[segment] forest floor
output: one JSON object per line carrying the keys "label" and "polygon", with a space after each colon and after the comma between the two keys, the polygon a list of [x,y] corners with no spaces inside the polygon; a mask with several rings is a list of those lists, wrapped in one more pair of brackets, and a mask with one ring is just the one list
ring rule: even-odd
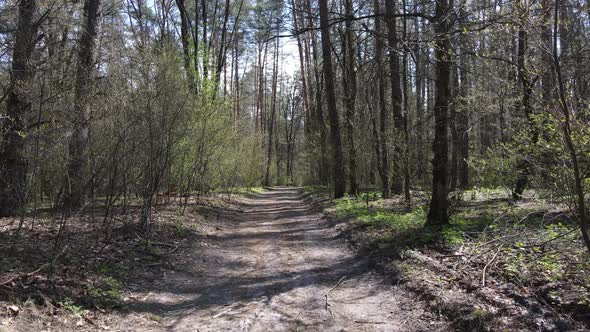
{"label": "forest floor", "polygon": [[[90,255],[81,259],[80,265],[89,265],[88,260],[102,261],[96,269],[79,271],[75,267],[62,266],[49,277],[41,273],[26,276],[5,286],[0,319],[0,330],[13,331],[121,330],[126,331],[214,331],[227,330],[252,331],[448,331],[449,325],[445,318],[429,310],[423,301],[371,271],[368,259],[357,256],[341,239],[332,222],[322,217],[320,209],[304,196],[302,189],[274,188],[267,192],[253,194],[234,203],[211,207],[205,214],[208,218],[204,221],[202,208],[188,209],[183,218],[189,222],[205,225],[183,237],[161,229],[154,232],[161,237],[151,245],[158,247],[158,241],[171,241],[160,251],[146,256],[138,236],[128,229],[128,238],[110,242],[104,253],[117,243],[110,256]],[[160,210],[155,224],[166,218],[172,218],[174,209],[169,206],[170,214]],[[75,255],[71,252],[62,261],[72,263]],[[76,256],[84,256],[82,247],[75,249]],[[9,270],[0,281],[11,275]]]}
{"label": "forest floor", "polygon": [[[532,191],[519,202],[511,201],[503,191],[482,189],[463,192],[453,197],[451,207],[452,216],[449,224],[441,228],[424,226],[429,198],[424,193],[413,192],[411,203],[404,202],[402,197],[396,196],[390,199],[381,199],[379,193],[368,191],[358,196],[324,200],[324,216],[338,224],[334,227],[360,256],[369,259],[371,266],[383,275],[396,281],[401,288],[416,295],[433,312],[439,313],[448,319],[452,330],[461,331],[590,331],[590,257],[583,243],[575,218],[566,206],[539,196],[538,192]],[[325,188],[306,188],[317,197],[326,197]]]}
{"label": "forest floor", "polygon": [[[189,201],[185,212],[180,202],[158,205],[154,214],[154,229],[149,245],[136,227],[137,210],[118,213],[106,235],[99,236],[91,215],[85,215],[70,221],[64,241],[68,245],[49,270],[37,270],[50,258],[59,220],[52,221],[49,216],[40,217],[33,229],[27,224],[15,242],[13,234],[19,220],[0,220],[0,331],[261,331],[538,331],[558,331],[585,330],[580,321],[539,303],[532,291],[502,283],[492,269],[496,260],[484,255],[468,257],[475,264],[458,264],[466,255],[459,250],[447,251],[430,246],[401,251],[397,245],[411,241],[420,244],[420,239],[403,232],[392,237],[391,231],[338,213],[343,207],[321,197],[312,198],[299,188],[272,188],[267,191],[223,199],[218,196]],[[484,287],[480,285],[483,267],[490,274]],[[379,218],[382,213],[373,205],[367,211]],[[346,204],[347,211],[357,211],[358,206]],[[491,256],[500,251],[494,245]]]}

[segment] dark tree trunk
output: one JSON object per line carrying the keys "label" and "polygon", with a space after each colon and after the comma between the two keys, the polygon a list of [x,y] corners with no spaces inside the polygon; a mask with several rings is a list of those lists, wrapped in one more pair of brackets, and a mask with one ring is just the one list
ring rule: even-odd
{"label": "dark tree trunk", "polygon": [[229,7],[230,1],[226,0],[224,10],[224,17],[222,25],[221,34],[221,39],[218,52],[216,63],[217,67],[215,73],[215,86],[217,91],[220,83],[220,76],[222,71],[225,66],[226,60],[226,51],[227,47],[226,43],[227,33],[227,25],[229,17],[230,5]]}
{"label": "dark tree trunk", "polygon": [[394,171],[392,179],[392,189],[395,194],[401,194],[403,186],[403,151],[401,146],[403,139],[403,115],[402,102],[403,102],[399,59],[398,54],[398,40],[395,13],[395,0],[386,0],[385,3],[386,10],[388,35],[390,76],[392,92],[391,93],[394,127],[397,139],[395,142],[395,157],[393,163]]}
{"label": "dark tree trunk", "polygon": [[[418,179],[422,179],[426,173],[426,158],[423,147],[425,146],[424,137],[424,89],[425,91],[423,63],[422,56],[423,52],[417,43],[414,49],[415,59],[416,93],[416,134],[416,142],[414,146],[416,147],[416,164],[415,169]],[[416,33],[419,33],[419,27],[418,20],[416,20],[415,27]]]}
{"label": "dark tree trunk", "polygon": [[24,119],[31,111],[31,103],[28,93],[28,87],[34,74],[31,64],[31,60],[34,49],[38,26],[38,22],[34,22],[34,18],[37,8],[37,2],[33,0],[20,0],[18,6],[18,24],[16,32],[10,78],[10,90],[7,97],[6,108],[8,118],[2,126],[3,143],[0,147],[0,217],[16,215],[25,203],[26,187],[26,161],[24,157],[25,127]]}
{"label": "dark tree trunk", "polygon": [[175,0],[180,14],[181,32],[181,40],[183,52],[183,63],[187,78],[189,89],[196,92],[194,77],[194,71],[191,64],[190,39],[191,34],[191,30],[190,23],[187,11],[186,12],[185,0]]}
{"label": "dark tree trunk", "polygon": [[448,32],[450,28],[449,17],[450,5],[448,0],[438,0],[436,4],[435,29],[435,60],[436,80],[435,78],[436,89],[434,110],[435,124],[435,135],[433,145],[433,151],[434,157],[432,163],[432,172],[433,176],[432,189],[432,197],[427,218],[427,224],[432,225],[443,225],[449,222],[448,207],[448,116],[450,89],[449,89],[451,69],[451,62],[450,55],[451,47]]}
{"label": "dark tree trunk", "polygon": [[72,118],[73,131],[69,141],[68,176],[66,184],[66,194],[64,203],[64,207],[68,210],[80,208],[84,201],[85,182],[87,173],[88,145],[90,125],[90,117],[88,105],[92,83],[92,75],[94,64],[95,47],[98,31],[98,25],[100,0],[85,0],[84,7],[84,15],[85,19],[80,38],[78,42],[78,57],[74,108]]}
{"label": "dark tree trunk", "polygon": [[452,68],[452,86],[451,93],[453,101],[450,104],[449,111],[450,121],[449,126],[451,130],[452,150],[451,161],[449,176],[449,191],[455,191],[458,183],[458,167],[460,156],[460,146],[458,118],[458,109],[457,109],[459,97],[459,88],[458,65],[455,63]]}
{"label": "dark tree trunk", "polygon": [[345,45],[343,49],[345,66],[344,67],[345,75],[343,75],[343,82],[345,94],[344,97],[344,102],[346,110],[346,123],[345,127],[347,132],[348,144],[349,172],[349,195],[358,195],[358,188],[356,175],[357,171],[356,162],[356,154],[354,125],[356,94],[356,76],[354,47],[354,35],[352,23],[354,17],[352,0],[346,0],[345,5],[345,15],[347,19],[345,23],[345,34],[344,39]]}
{"label": "dark tree trunk", "polygon": [[[382,194],[383,198],[388,198],[391,196],[390,179],[390,168],[387,136],[388,138],[388,118],[387,109],[385,101],[385,82],[382,74],[383,72],[383,43],[378,36],[375,39],[375,60],[377,67],[378,100],[380,113],[379,133],[380,139],[379,146],[380,156],[377,157],[380,159],[380,167],[379,167],[382,186]],[[379,0],[374,0],[374,10],[376,15],[375,20],[375,29],[377,33],[381,33],[381,18],[378,16],[381,14]],[[398,73],[398,81],[399,79],[399,71]]]}
{"label": "dark tree trunk", "polygon": [[307,15],[307,28],[310,29],[312,66],[314,74],[315,88],[315,98],[313,110],[314,110],[315,116],[313,120],[316,127],[319,130],[320,160],[318,167],[320,172],[318,172],[321,184],[326,185],[329,183],[330,174],[329,169],[329,164],[327,158],[328,154],[327,145],[327,127],[325,123],[325,119],[322,102],[322,91],[320,71],[317,64],[319,63],[319,52],[317,42],[317,37],[313,20],[314,14],[312,11],[310,0],[305,0],[305,3]]}
{"label": "dark tree trunk", "polygon": [[[533,115],[533,109],[531,103],[532,96],[536,78],[531,81],[526,68],[525,53],[528,46],[528,34],[524,27],[525,22],[527,19],[528,9],[519,7],[519,14],[520,30],[518,32],[517,55],[517,73],[522,89],[522,96],[520,104],[529,123],[530,144],[538,143],[539,131]],[[529,156],[525,155],[518,161],[517,167],[517,171],[515,184],[513,192],[513,199],[518,200],[520,199],[529,182],[529,178],[532,174],[533,170],[533,166]]]}
{"label": "dark tree trunk", "polygon": [[340,127],[339,118],[336,106],[336,100],[334,82],[334,75],[332,66],[331,51],[330,30],[328,14],[328,7],[327,0],[319,0],[320,14],[320,24],[322,49],[323,67],[328,117],[330,124],[330,140],[332,159],[332,165],[334,189],[334,197],[339,198],[344,196],[346,185],[343,163],[343,154],[340,133]]}

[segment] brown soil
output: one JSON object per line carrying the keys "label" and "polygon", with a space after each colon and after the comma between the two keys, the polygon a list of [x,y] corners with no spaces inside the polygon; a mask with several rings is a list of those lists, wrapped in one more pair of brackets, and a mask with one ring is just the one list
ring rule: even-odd
{"label": "brown soil", "polygon": [[94,330],[129,331],[387,331],[446,331],[450,329],[447,321],[429,310],[426,304],[412,293],[395,286],[371,271],[368,260],[354,254],[338,236],[337,227],[323,216],[303,194],[302,190],[290,188],[274,188],[269,191],[243,199],[237,210],[221,209],[216,211],[217,226],[208,228],[206,237],[192,237],[169,261],[172,268],[164,265],[135,272],[135,281],[128,285],[124,310],[98,314],[90,319],[62,316],[53,317],[50,324],[46,314],[36,315],[31,309],[1,326],[0,330],[17,331],[45,330],[50,331],[90,331]]}
{"label": "brown soil", "polygon": [[[243,212],[219,231],[210,237],[207,246],[194,246],[193,253],[180,269],[153,283],[150,287],[131,295],[137,300],[128,304],[130,312],[149,313],[163,319],[156,325],[144,329],[176,331],[311,331],[407,331],[446,330],[447,324],[426,310],[423,303],[380,278],[369,270],[367,261],[356,256],[339,240],[331,224],[305,200],[301,190],[290,188],[274,188],[268,192],[245,199],[242,206]],[[117,328],[123,330],[135,329],[124,321]]]}

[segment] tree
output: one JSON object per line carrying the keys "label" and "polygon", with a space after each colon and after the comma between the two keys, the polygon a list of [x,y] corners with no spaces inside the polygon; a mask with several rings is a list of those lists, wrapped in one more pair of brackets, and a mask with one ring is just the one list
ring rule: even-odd
{"label": "tree", "polygon": [[343,197],[346,189],[346,185],[343,164],[344,160],[340,132],[340,123],[336,105],[336,99],[334,83],[334,75],[332,65],[331,52],[330,29],[328,17],[328,7],[327,0],[319,0],[320,14],[320,24],[322,51],[323,68],[325,87],[325,95],[329,121],[330,125],[330,140],[332,160],[332,174],[334,186],[334,197],[337,198]]}
{"label": "tree", "polygon": [[34,75],[34,70],[32,58],[37,40],[37,32],[42,19],[34,20],[37,13],[37,0],[19,0],[18,5],[18,23],[15,37],[10,76],[10,86],[6,101],[7,116],[2,127],[2,141],[0,141],[0,217],[15,215],[25,205],[26,187],[26,162],[24,145],[26,136],[26,129],[25,118],[30,115],[32,102],[30,96],[29,85]]}
{"label": "tree", "polygon": [[394,123],[395,133],[399,139],[395,141],[396,147],[396,158],[394,158],[394,175],[392,183],[392,188],[394,193],[399,194],[402,192],[402,176],[404,165],[401,146],[406,144],[403,141],[403,124],[402,93],[400,67],[398,53],[398,40],[395,13],[395,0],[386,0],[385,4],[387,20],[386,19],[388,33],[390,77],[392,106]]}
{"label": "tree", "polygon": [[[375,150],[379,152],[377,157],[378,159],[379,165],[378,169],[381,177],[382,193],[384,198],[389,198],[391,194],[390,180],[391,180],[388,139],[388,121],[389,117],[385,100],[385,85],[384,78],[382,74],[384,70],[382,56],[383,58],[383,43],[381,39],[377,37],[375,40],[375,60],[378,76],[377,81],[379,116],[379,124],[378,149]],[[375,30],[377,33],[381,33],[381,13],[379,1],[375,0],[373,4],[375,13]],[[397,78],[399,79],[399,70]],[[401,102],[401,97],[399,101]]]}
{"label": "tree", "polygon": [[436,11],[434,20],[435,28],[435,53],[436,89],[434,109],[435,135],[432,150],[433,148],[434,157],[432,163],[432,196],[427,217],[427,224],[432,225],[443,225],[449,222],[448,205],[448,118],[450,92],[451,64],[451,47],[449,35],[450,25],[450,5],[448,0],[438,0],[436,3]]}
{"label": "tree", "polygon": [[349,195],[358,195],[357,172],[357,168],[354,124],[357,82],[356,81],[355,54],[354,55],[355,44],[353,26],[354,15],[353,8],[353,4],[352,0],[345,0],[345,14],[346,20],[343,52],[344,54],[343,58],[345,75],[343,75],[344,96],[346,129],[347,135],[349,168],[348,172],[349,186]]}
{"label": "tree", "polygon": [[89,104],[93,79],[92,74],[95,63],[95,48],[98,30],[98,25],[100,0],[85,0],[84,5],[84,24],[78,44],[78,59],[76,77],[74,109],[71,119],[73,128],[69,143],[68,158],[68,175],[66,185],[66,194],[64,204],[67,210],[78,208],[82,206],[84,199],[84,192],[86,184],[88,143],[90,127],[90,113]]}

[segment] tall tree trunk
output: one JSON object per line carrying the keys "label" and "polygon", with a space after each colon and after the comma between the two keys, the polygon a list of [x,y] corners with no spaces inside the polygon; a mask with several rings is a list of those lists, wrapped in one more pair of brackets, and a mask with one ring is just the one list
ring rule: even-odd
{"label": "tall tree trunk", "polygon": [[[538,143],[539,131],[534,118],[531,100],[536,79],[531,80],[526,67],[526,57],[525,53],[528,46],[528,33],[525,29],[528,18],[528,9],[522,1],[518,1],[518,18],[520,29],[518,32],[517,55],[517,73],[522,89],[522,96],[520,104],[529,123],[529,136],[531,145]],[[524,191],[525,190],[533,171],[531,162],[529,156],[525,155],[518,161],[515,185],[513,192],[513,199],[517,200],[521,198]]]}
{"label": "tall tree trunk", "polygon": [[[403,151],[401,146],[404,140],[403,131],[403,124],[402,93],[400,67],[398,53],[398,40],[395,13],[395,0],[386,0],[385,3],[388,33],[390,77],[392,91],[391,95],[395,134],[396,139],[395,142],[395,157],[393,163],[394,170],[392,180],[392,189],[395,194],[401,194],[403,185]],[[377,31],[378,29],[376,24]]]}
{"label": "tall tree trunk", "polygon": [[[403,142],[403,150],[404,148],[402,163],[404,179],[403,185],[405,201],[409,203],[411,200],[410,184],[411,180],[410,170],[409,163],[410,165],[409,128],[409,109],[408,86],[408,49],[404,48],[403,59],[403,70],[402,74],[403,88]],[[407,26],[406,7],[406,0],[402,0],[403,13],[404,15],[403,22],[403,39],[407,41]]]}
{"label": "tall tree trunk", "polygon": [[[457,68],[456,74],[460,77],[460,82],[458,86],[457,96],[455,100],[457,104],[455,107],[455,119],[456,125],[458,150],[457,153],[457,186],[461,189],[467,189],[469,186],[469,168],[468,164],[469,154],[469,112],[467,109],[461,108],[463,102],[462,99],[465,95],[465,90],[467,87],[467,74],[468,70],[465,69],[466,63],[462,63]],[[460,107],[459,111],[456,110]]]}
{"label": "tall tree trunk", "polygon": [[215,87],[217,91],[220,83],[220,76],[226,62],[226,51],[227,47],[226,43],[227,29],[227,25],[229,17],[230,7],[230,1],[226,0],[224,10],[224,17],[222,25],[221,34],[221,39],[218,52],[216,63],[217,65],[215,73]]}
{"label": "tall tree trunk", "polygon": [[435,126],[435,135],[433,145],[433,151],[434,157],[432,163],[432,172],[433,176],[432,189],[432,197],[427,218],[427,224],[432,225],[443,225],[449,222],[448,207],[448,116],[450,89],[449,89],[451,69],[451,63],[450,54],[451,50],[450,39],[448,34],[450,27],[450,4],[448,0],[438,0],[436,4],[435,29],[435,38],[434,47],[435,51],[436,89],[434,110]]}
{"label": "tall tree trunk", "polygon": [[449,108],[449,125],[451,132],[452,149],[450,170],[449,175],[449,191],[455,191],[458,183],[458,172],[460,155],[460,143],[458,125],[458,110],[457,110],[459,95],[459,88],[458,65],[455,60],[452,66],[452,87],[451,91],[452,101]]}
{"label": "tall tree trunk", "polygon": [[307,16],[307,28],[310,29],[312,68],[313,68],[315,85],[314,104],[313,108],[315,116],[314,121],[317,126],[319,133],[320,156],[319,159],[320,161],[318,166],[319,172],[320,183],[324,185],[328,185],[330,176],[329,165],[327,158],[328,154],[327,143],[327,127],[325,123],[325,119],[322,102],[322,84],[319,67],[319,52],[317,42],[317,36],[315,30],[313,19],[314,15],[311,6],[311,0],[305,0]]}
{"label": "tall tree trunk", "polygon": [[[275,44],[273,67],[272,89],[271,110],[271,114],[270,121],[268,127],[268,140],[266,162],[266,170],[264,183],[266,187],[271,185],[271,167],[273,147],[273,133],[275,125],[274,125],[276,114],[278,75],[279,49],[279,38],[277,38]],[[279,152],[277,149],[277,155]]]}
{"label": "tall tree trunk", "polygon": [[16,215],[25,203],[26,181],[26,161],[24,157],[25,127],[24,119],[31,111],[31,104],[28,89],[34,74],[31,64],[31,60],[35,45],[35,41],[39,22],[34,22],[34,17],[37,10],[37,2],[33,0],[21,0],[18,4],[18,25],[15,34],[14,48],[10,76],[10,90],[7,97],[6,108],[8,118],[2,126],[3,143],[0,149],[0,217]]}
{"label": "tall tree trunk", "polygon": [[[379,37],[375,37],[375,60],[377,68],[378,82],[378,99],[380,114],[379,132],[380,146],[380,156],[378,157],[380,160],[380,167],[379,167],[382,186],[382,194],[383,198],[388,198],[391,196],[390,179],[390,166],[388,148],[388,116],[385,98],[385,84],[383,76],[381,73],[383,73],[383,42]],[[375,20],[375,29],[378,34],[382,32],[381,25],[381,13],[379,1],[375,0],[374,2]],[[398,82],[399,80],[399,70],[398,72]],[[401,104],[401,98],[399,100]]]}
{"label": "tall tree trunk", "polygon": [[[304,109],[305,131],[306,137],[309,132],[311,115],[310,112],[310,101],[309,97],[307,76],[305,64],[304,52],[301,34],[297,33],[296,34],[296,38],[298,50],[301,78]],[[296,6],[295,0],[291,0],[291,5],[293,22],[294,26],[296,32],[298,32],[300,28],[299,21],[299,15],[297,15],[298,8]]]}
{"label": "tall tree trunk", "polygon": [[326,101],[328,112],[328,117],[330,124],[330,141],[332,156],[332,165],[334,189],[334,197],[337,198],[343,197],[346,189],[346,184],[343,163],[343,154],[340,133],[340,127],[339,118],[336,106],[336,99],[334,83],[334,75],[332,65],[331,52],[330,29],[328,15],[328,7],[327,0],[319,0],[320,14],[320,24],[322,51],[324,77],[326,97]]}
{"label": "tall tree trunk", "polygon": [[176,0],[176,4],[178,8],[180,14],[181,26],[181,40],[183,52],[183,63],[185,71],[187,78],[189,89],[196,92],[195,85],[194,76],[194,72],[191,63],[190,40],[190,36],[191,32],[190,23],[187,11],[186,12],[185,0]]}
{"label": "tall tree trunk", "polygon": [[207,24],[208,19],[207,6],[207,0],[202,0],[201,3],[203,32],[202,41],[203,57],[202,55],[203,63],[202,65],[203,69],[203,80],[208,80],[208,62],[209,62],[207,42],[208,26],[208,22]]}
{"label": "tall tree trunk", "polygon": [[[418,178],[420,181],[426,173],[426,158],[423,147],[425,146],[424,133],[425,124],[424,115],[424,93],[425,89],[424,78],[424,67],[422,58],[423,52],[418,44],[417,43],[414,49],[415,59],[416,95],[416,142],[415,146],[416,152],[416,166],[415,170]],[[419,19],[416,19],[415,24],[415,33],[420,34],[420,28]],[[415,12],[417,12],[417,5],[415,8]]]}
{"label": "tall tree trunk", "polygon": [[354,42],[354,33],[352,23],[354,18],[353,5],[353,0],[346,0],[345,5],[345,14],[346,18],[345,27],[345,35],[344,40],[345,44],[343,50],[345,67],[344,65],[345,74],[343,77],[343,84],[345,93],[344,98],[346,122],[345,129],[346,127],[348,142],[349,174],[349,195],[358,195],[358,186],[356,176],[357,171],[356,162],[356,154],[354,125],[356,94],[356,80],[355,57],[354,51],[355,47]]}
{"label": "tall tree trunk", "polygon": [[78,42],[78,61],[77,66],[74,108],[72,116],[73,131],[70,138],[69,144],[68,167],[68,181],[66,184],[66,194],[64,205],[67,210],[75,209],[81,207],[84,201],[85,182],[87,173],[88,145],[90,125],[90,113],[88,105],[92,84],[92,76],[94,65],[95,47],[98,31],[98,25],[100,0],[85,0],[84,5],[84,15],[85,19],[80,38]]}

